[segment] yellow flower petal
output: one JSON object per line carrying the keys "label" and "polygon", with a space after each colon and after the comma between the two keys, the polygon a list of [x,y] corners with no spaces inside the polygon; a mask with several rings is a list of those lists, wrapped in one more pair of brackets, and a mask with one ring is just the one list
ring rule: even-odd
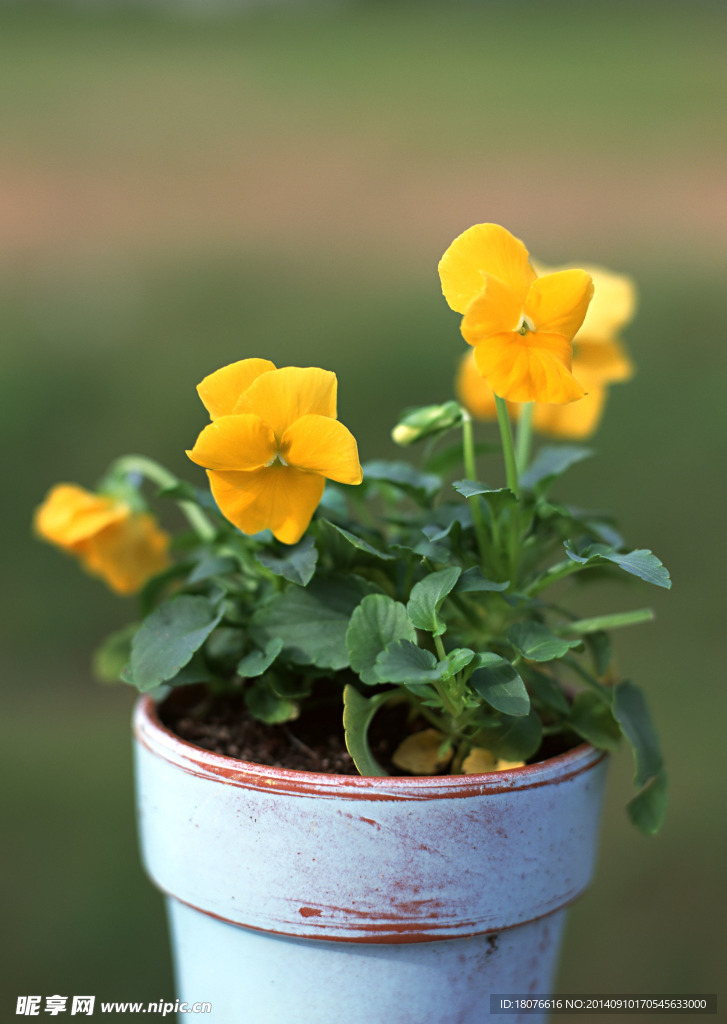
{"label": "yellow flower petal", "polygon": [[[591,276],[594,284],[594,293],[580,332],[594,338],[611,338],[633,318],[637,304],[637,290],[633,279],[627,275],[616,273],[599,265],[580,264],[577,266]],[[538,276],[572,268],[567,266],[555,267],[548,267],[537,261],[532,262]]]}
{"label": "yellow flower petal", "polygon": [[489,274],[503,282],[523,301],[536,274],[530,265],[528,252],[523,243],[504,228],[495,224],[479,224],[470,228],[455,239],[443,256],[439,264],[439,272],[444,296],[451,308],[463,314],[482,290],[482,274]]}
{"label": "yellow flower petal", "polygon": [[159,528],[153,517],[147,514],[132,514],[126,521],[112,524],[85,542],[79,552],[83,564],[88,571],[102,578],[117,593],[125,595],[135,593],[153,576],[164,570],[171,564],[168,552],[170,537]]}
{"label": "yellow flower petal", "polygon": [[576,338],[573,362],[573,372],[590,392],[590,383],[606,384],[628,380],[633,376],[634,366],[623,346],[617,340],[595,339],[584,336],[583,327]]}
{"label": "yellow flower petal", "polygon": [[570,343],[582,324],[594,289],[591,276],[581,270],[574,269],[559,272],[538,278],[533,282],[525,302],[525,313],[535,325],[536,333],[541,332],[563,335]]}
{"label": "yellow flower petal", "polygon": [[533,411],[533,428],[539,432],[561,438],[582,439],[588,437],[594,432],[600,421],[604,407],[607,393],[606,388],[599,386],[589,386],[588,393],[581,399],[572,403],[563,405],[543,404],[535,404]]}
{"label": "yellow flower petal", "polygon": [[251,413],[220,416],[202,430],[193,449],[187,452],[190,459],[199,465],[211,470],[253,470],[267,465],[276,455],[276,442],[272,429],[257,416]]}
{"label": "yellow flower petal", "polygon": [[507,331],[515,331],[520,323],[523,311],[523,303],[520,297],[509,287],[496,278],[484,273],[481,292],[468,306],[461,325],[462,334],[466,341],[473,346],[490,335]]}
{"label": "yellow flower petal", "polygon": [[465,774],[477,774],[495,771],[501,771],[524,766],[525,761],[509,761],[502,759],[496,759],[494,755],[489,751],[483,748],[473,748],[465,759],[462,764],[462,769]]}
{"label": "yellow flower petal", "polygon": [[483,748],[473,748],[462,763],[462,770],[464,774],[480,774],[488,772],[495,771],[497,767],[497,760],[491,752]]}
{"label": "yellow flower petal", "polygon": [[87,571],[101,578],[118,593],[129,594],[139,590],[150,578],[170,565],[168,553],[169,537],[149,514],[134,513],[127,505],[107,495],[91,493],[75,485],[62,484],[53,488],[36,514],[34,526],[40,536],[76,556]]}
{"label": "yellow flower petal", "polygon": [[581,268],[591,275],[594,285],[594,294],[580,332],[591,337],[609,338],[613,336],[625,326],[633,317],[636,309],[637,299],[636,287],[632,279],[626,275],[617,274],[600,267],[586,265]]}
{"label": "yellow flower petal", "polygon": [[281,454],[289,465],[299,469],[320,474],[325,477],[346,484],[360,484],[363,477],[355,439],[348,429],[338,421],[322,415],[305,415],[296,420],[285,432],[281,440]]}
{"label": "yellow flower petal", "polygon": [[34,528],[42,538],[67,550],[71,550],[91,536],[113,523],[126,519],[130,513],[128,507],[108,496],[94,494],[76,485],[60,484],[52,488],[35,514]]}
{"label": "yellow flower petal", "polygon": [[496,407],[494,393],[479,372],[474,359],[474,352],[468,351],[460,361],[455,380],[455,390],[457,397],[463,406],[475,417],[487,420],[496,418]]}
{"label": "yellow flower petal", "polygon": [[511,402],[550,402],[559,404],[574,401],[582,397],[585,391],[570,373],[571,345],[562,336],[535,331],[523,336],[516,333],[495,335],[475,347],[475,359],[478,370],[496,394]]}
{"label": "yellow flower petal", "polygon": [[[476,419],[493,420],[497,418],[497,413],[494,392],[479,372],[475,360],[474,351],[468,350],[460,362],[455,382],[455,388],[458,399]],[[508,409],[511,419],[518,419],[520,408],[520,403],[509,403]]]}
{"label": "yellow flower petal", "polygon": [[337,382],[335,373],[314,367],[307,368],[287,367],[259,376],[242,396],[236,408],[236,412],[252,412],[271,426],[279,442],[286,429],[302,416],[312,414],[336,418]]}
{"label": "yellow flower petal", "polygon": [[274,364],[267,359],[249,358],[225,366],[204,378],[196,389],[212,419],[233,413],[241,395],[262,374],[276,369]]}
{"label": "yellow flower petal", "polygon": [[441,753],[447,738],[444,734],[434,729],[426,729],[417,733],[407,736],[398,746],[392,756],[393,763],[398,767],[415,775],[430,775],[434,774],[451,760],[453,752],[450,746]]}
{"label": "yellow flower petal", "polygon": [[253,534],[269,528],[279,541],[288,544],[295,544],[305,531],[321,499],[325,484],[324,477],[279,465],[247,472],[208,472],[212,493],[223,515],[244,533]]}

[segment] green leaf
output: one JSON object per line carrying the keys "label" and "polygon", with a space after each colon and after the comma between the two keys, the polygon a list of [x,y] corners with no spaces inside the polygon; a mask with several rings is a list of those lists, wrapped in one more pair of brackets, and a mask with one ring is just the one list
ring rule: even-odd
{"label": "green leaf", "polygon": [[283,640],[279,637],[272,637],[263,650],[257,649],[250,652],[239,661],[236,667],[237,674],[243,678],[249,679],[262,675],[273,664],[283,647]]}
{"label": "green leaf", "polygon": [[618,724],[615,720],[609,706],[605,704],[598,694],[592,691],[584,691],[577,694],[573,700],[569,722],[574,731],[593,746],[611,751],[617,750],[620,744],[621,732]]}
{"label": "green leaf", "polygon": [[375,587],[356,575],[335,575],[328,577],[316,576],[305,588],[293,587],[275,596],[269,604],[254,616],[251,625],[251,635],[264,650],[271,639],[278,637],[283,640],[283,650],[287,658],[297,664],[315,666],[319,668],[338,670],[348,667],[349,662],[346,635],[352,613],[364,596],[375,591]]}
{"label": "green leaf", "polygon": [[394,556],[375,547],[359,536],[327,520],[320,520],[328,527],[335,531],[345,539],[350,545],[359,550],[382,560],[392,560]]}
{"label": "green leaf", "polygon": [[457,648],[448,652],[445,659],[438,664],[442,667],[442,679],[445,681],[451,678],[472,662],[475,657],[475,652],[467,648]]}
{"label": "green leaf", "polygon": [[444,600],[454,587],[462,572],[461,567],[452,566],[429,575],[419,582],[412,588],[407,608],[411,620],[415,627],[432,633],[437,636],[445,632],[446,624],[438,617],[438,612]]}
{"label": "green leaf", "polygon": [[491,652],[485,652],[477,656],[478,667],[471,676],[469,684],[491,707],[508,715],[518,717],[528,715],[530,708],[530,699],[523,681],[514,666],[507,660]]}
{"label": "green leaf", "polygon": [[485,726],[479,730],[473,744],[487,749],[496,757],[511,761],[526,761],[536,753],[542,742],[542,725],[538,717],[531,708],[529,715],[520,717],[503,716],[498,723]]}
{"label": "green leaf", "polygon": [[608,633],[600,631],[596,631],[588,634],[584,639],[587,647],[590,651],[596,676],[600,679],[605,675],[610,666],[612,657],[611,642]]}
{"label": "green leaf", "polygon": [[235,559],[228,557],[210,555],[199,560],[188,577],[188,584],[202,582],[216,576],[226,576],[239,570],[239,564]]}
{"label": "green leaf", "polygon": [[642,786],[663,769],[663,763],[659,741],[642,691],[630,681],[624,681],[613,687],[613,714],[630,744],[633,750],[635,762],[635,785]]}
{"label": "green leaf", "polygon": [[379,482],[392,485],[405,492],[420,502],[429,503],[434,496],[440,491],[442,481],[439,476],[428,473],[422,473],[408,463],[381,460],[367,463],[363,465],[364,482]]}
{"label": "green leaf", "polygon": [[436,682],[442,679],[445,663],[439,663],[433,654],[407,639],[402,639],[389,644],[386,649],[377,656],[375,664],[375,672],[379,682],[419,686]]}
{"label": "green leaf", "polygon": [[505,509],[517,503],[518,499],[514,493],[509,488],[492,489],[483,484],[468,480],[460,480],[453,484],[454,489],[467,498],[482,496],[487,502],[493,514],[497,517]]}
{"label": "green leaf", "polygon": [[312,537],[307,535],[295,545],[281,549],[281,554],[276,554],[264,551],[258,551],[255,556],[260,564],[276,575],[280,576],[297,585],[306,586],[314,575],[318,559],[318,552]]}
{"label": "green leaf", "polygon": [[483,495],[492,492],[493,489],[488,487],[486,484],[466,479],[454,481],[452,485],[456,491],[466,498]]}
{"label": "green leaf", "polygon": [[140,591],[139,598],[139,614],[142,619],[152,613],[167,593],[176,590],[177,583],[183,581],[195,563],[185,560],[173,563],[168,569],[150,578]]}
{"label": "green leaf", "polygon": [[[593,536],[595,540],[602,542],[615,549],[621,549],[624,545],[623,538],[617,529],[613,517],[607,515],[602,511],[589,510],[567,505],[564,509],[565,514],[569,516],[573,524]],[[575,536],[577,532],[570,528],[568,532],[570,536]]]}
{"label": "green leaf", "polygon": [[205,596],[179,595],[164,602],[146,619],[136,633],[132,642],[131,657],[122,677],[125,681],[133,684],[142,692],[147,692],[176,676],[180,669],[187,664],[221,620],[222,614]]}
{"label": "green leaf", "polygon": [[382,693],[368,699],[360,694],[351,684],[345,686],[343,696],[344,702],[343,721],[346,746],[359,773],[366,777],[385,777],[387,774],[376,761],[371,752],[368,741],[368,729],[376,712],[390,697],[390,693]]}
{"label": "green leaf", "polygon": [[414,548],[415,553],[419,556],[419,560],[425,559],[435,563],[448,563],[451,558],[451,547],[449,543],[443,544],[433,544],[425,539],[416,544]]}
{"label": "green leaf", "polygon": [[273,690],[267,680],[261,679],[245,690],[245,703],[252,716],[268,725],[280,724],[295,719],[299,713],[298,705],[294,702],[278,696]]}
{"label": "green leaf", "polygon": [[216,676],[210,669],[206,659],[201,651],[197,651],[192,657],[190,661],[184,666],[170,679],[165,683],[163,688],[171,688],[181,686],[203,683],[208,683]]}
{"label": "green leaf", "polygon": [[548,661],[562,657],[572,648],[581,644],[581,639],[567,640],[557,636],[541,623],[529,620],[516,623],[509,629],[507,635],[508,639],[519,653],[529,660],[541,662]]}
{"label": "green leaf", "polygon": [[367,685],[375,685],[381,682],[375,670],[376,657],[393,641],[403,639],[415,642],[416,632],[409,618],[405,606],[385,595],[373,594],[364,598],[360,605],[353,612],[346,635],[346,641],[351,667]]}
{"label": "green leaf", "polygon": [[[448,541],[452,540],[458,544],[461,533],[461,525],[459,521],[453,519],[445,526],[441,526],[437,524],[432,524],[422,527],[422,532],[430,543],[435,544],[440,541]],[[451,548],[451,542],[447,546]]]}
{"label": "green leaf", "polygon": [[303,676],[299,674],[294,675],[271,673],[266,677],[271,689],[276,696],[294,701],[301,701],[310,697],[314,686],[314,681],[310,675]]}
{"label": "green leaf", "polygon": [[533,490],[537,487],[539,491],[544,492],[551,483],[573,465],[593,455],[593,450],[584,447],[568,445],[543,446],[529,467],[520,477],[520,484],[524,489]]}
{"label": "green leaf", "polygon": [[132,623],[113,633],[106,638],[96,651],[93,657],[92,668],[95,676],[100,682],[111,683],[122,681],[122,673],[130,659],[132,640],[139,627],[139,623]]}
{"label": "green leaf", "polygon": [[579,553],[572,545],[567,541],[564,546],[569,559],[586,566],[609,564],[614,564],[626,572],[654,585],[667,589],[671,588],[671,580],[668,571],[660,560],[648,549],[639,549],[626,553],[619,553],[605,545],[591,545]]}
{"label": "green leaf", "polygon": [[475,566],[468,569],[463,572],[457,582],[454,589],[455,592],[498,592],[505,591],[509,585],[509,581],[501,582],[495,582],[488,579],[484,576],[479,568]]}
{"label": "green leaf", "polygon": [[613,714],[632,748],[635,762],[634,782],[639,791],[629,804],[629,813],[632,820],[641,830],[653,835],[659,830],[663,822],[666,808],[666,794],[667,782],[658,737],[642,691],[630,681],[625,681],[613,687]]}
{"label": "green leaf", "polygon": [[666,772],[662,770],[647,783],[631,800],[626,807],[631,822],[644,833],[653,836],[659,832],[663,824],[666,814],[668,795],[668,782]]}
{"label": "green leaf", "polygon": [[210,635],[204,646],[204,654],[211,667],[220,675],[228,677],[235,672],[236,666],[248,644],[247,635],[245,631],[239,628],[220,624]]}
{"label": "green leaf", "polygon": [[529,665],[524,670],[527,685],[534,702],[552,711],[561,716],[565,716],[570,713],[571,705],[557,681],[552,676],[540,671]]}

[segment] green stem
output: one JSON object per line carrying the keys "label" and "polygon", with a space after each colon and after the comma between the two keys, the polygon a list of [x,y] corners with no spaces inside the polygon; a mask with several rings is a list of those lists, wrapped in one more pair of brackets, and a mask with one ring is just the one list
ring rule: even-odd
{"label": "green stem", "polygon": [[[445,686],[441,681],[435,681],[434,685],[446,711],[454,718],[458,715],[458,711],[451,702]],[[446,659],[446,651],[442,640],[440,636],[433,637],[438,658],[441,662]]]}
{"label": "green stem", "polygon": [[498,421],[502,442],[505,462],[507,486],[519,499],[519,481],[512,429],[506,401],[496,394],[495,398]]}
{"label": "green stem", "polygon": [[[170,488],[176,486],[179,482],[178,478],[159,464],[145,456],[137,455],[129,455],[116,460],[111,469],[111,473],[128,474],[138,474],[155,483],[161,488]],[[178,499],[178,505],[201,540],[205,542],[213,540],[216,536],[216,529],[199,506],[190,500],[184,499]]]}
{"label": "green stem", "polygon": [[612,702],[612,692],[611,688],[601,683],[594,677],[579,665],[579,663],[570,657],[565,657],[561,659],[563,663],[572,669],[585,682],[596,692],[604,703],[610,706]]}
{"label": "green stem", "polygon": [[448,731],[448,724],[430,708],[423,704],[421,700],[414,694],[410,691],[403,691],[404,694],[415,709],[423,717],[440,732],[446,735]]}
{"label": "green stem", "polygon": [[472,744],[463,741],[458,745],[456,754],[452,762],[450,774],[455,775],[461,774],[462,765]]}
{"label": "green stem", "polygon": [[439,660],[442,661],[446,659],[446,652],[441,636],[435,635],[433,638],[435,647]]}
{"label": "green stem", "polygon": [[518,500],[509,518],[510,533],[508,546],[510,562],[510,578],[512,587],[517,588],[519,576],[519,569],[521,546],[521,529],[519,501],[520,497],[519,478],[512,429],[506,401],[499,396],[495,396],[498,421],[502,442],[505,464],[507,485]]}
{"label": "green stem", "polygon": [[533,406],[533,402],[523,403],[519,416],[515,452],[518,471],[521,475],[525,470],[529,462],[532,439],[532,428]]}
{"label": "green stem", "polygon": [[535,596],[555,582],[583,569],[583,565],[573,561],[569,560],[558,563],[550,568],[547,572],[528,587],[525,591],[526,595],[530,597]]}
{"label": "green stem", "polygon": [[569,634],[584,635],[598,631],[607,630],[641,623],[653,620],[654,614],[652,610],[647,608],[619,613],[608,614],[590,618],[573,621],[562,625],[554,630],[558,635]]}
{"label": "green stem", "polygon": [[[480,499],[476,494],[468,499],[471,509],[481,566],[484,572],[487,561],[490,545]],[[462,415],[463,458],[466,477],[474,482],[477,482],[477,474],[472,419],[468,412],[463,409]]]}

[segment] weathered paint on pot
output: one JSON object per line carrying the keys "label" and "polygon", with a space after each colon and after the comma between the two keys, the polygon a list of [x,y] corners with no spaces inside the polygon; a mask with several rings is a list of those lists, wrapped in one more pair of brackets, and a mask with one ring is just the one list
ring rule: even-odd
{"label": "weathered paint on pot", "polygon": [[212,1002],[214,1020],[230,1024],[335,1024],[430,1024],[473,1024],[488,1016],[490,993],[545,993],[552,987],[565,907],[585,889],[592,876],[606,767],[605,755],[585,745],[534,766],[474,776],[375,778],[323,775],[270,768],[216,755],[184,742],[160,724],[149,697],[139,701],[135,716],[138,804],[143,857],[148,874],[168,898],[180,1000]]}

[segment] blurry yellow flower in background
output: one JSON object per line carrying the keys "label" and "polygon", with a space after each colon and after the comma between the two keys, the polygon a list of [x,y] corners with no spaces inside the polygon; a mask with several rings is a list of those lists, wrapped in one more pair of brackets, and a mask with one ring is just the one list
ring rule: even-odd
{"label": "blurry yellow flower in background", "polygon": [[204,378],[197,390],[213,421],[202,430],[193,449],[187,453],[192,460],[207,469],[212,493],[223,515],[247,535],[270,529],[279,541],[294,545],[305,531],[323,495],[326,478],[345,484],[359,484],[363,478],[354,436],[337,419],[337,380],[334,373],[317,368],[289,367],[278,369],[267,359],[246,359],[229,365]]}
{"label": "blurry yellow flower in background", "polygon": [[464,314],[461,326],[462,336],[473,348],[476,368],[496,395],[513,402],[569,403],[583,397],[584,389],[571,373],[572,339],[583,322],[593,291],[591,276],[581,269],[570,269],[538,276],[529,261],[529,254],[523,243],[498,224],[479,224],[468,229],[453,242],[440,261],[439,270],[443,293],[451,308]]}
{"label": "blurry yellow flower in background", "polygon": [[149,579],[169,566],[169,538],[150,514],[133,511],[127,504],[108,495],[92,493],[74,484],[60,484],[53,487],[35,514],[34,527],[39,536],[77,557],[88,572],[102,578],[116,593],[128,595],[138,591]]}
{"label": "blurry yellow flower in background", "polygon": [[[606,401],[608,385],[629,379],[634,373],[633,365],[618,336],[619,331],[633,318],[636,305],[636,290],[631,278],[597,267],[585,267],[594,282],[594,294],[583,323],[574,340],[573,373],[584,387],[587,394],[576,402],[566,405],[536,403],[533,412],[533,427],[540,432],[561,437],[582,438],[591,434],[597,427]],[[459,400],[477,419],[494,419],[496,415],[494,393],[477,370],[472,353],[467,353],[460,363],[456,381],[456,388]],[[517,417],[519,407],[512,404],[510,414]]]}

